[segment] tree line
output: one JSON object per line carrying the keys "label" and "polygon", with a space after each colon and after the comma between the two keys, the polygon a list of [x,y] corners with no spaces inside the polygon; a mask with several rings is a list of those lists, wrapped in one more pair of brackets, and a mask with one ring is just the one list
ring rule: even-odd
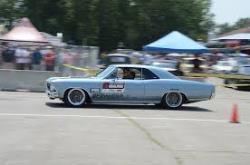
{"label": "tree line", "polygon": [[250,18],[242,18],[238,20],[238,21],[231,25],[228,23],[221,24],[216,26],[216,33],[219,35],[224,34],[230,32],[234,30],[237,30],[243,28],[249,28],[250,26]]}
{"label": "tree line", "polygon": [[59,32],[63,33],[64,41],[75,44],[92,45],[98,46],[104,51],[116,49],[119,43],[123,43],[126,48],[141,49],[143,45],[149,43],[174,30],[179,31],[195,39],[201,39],[206,40],[208,31],[214,26],[212,19],[212,15],[209,11],[211,4],[211,0],[52,0],[0,0],[0,19],[1,23],[5,23],[9,28],[19,18],[24,17],[28,17],[37,28],[40,31],[46,32],[54,35]]}

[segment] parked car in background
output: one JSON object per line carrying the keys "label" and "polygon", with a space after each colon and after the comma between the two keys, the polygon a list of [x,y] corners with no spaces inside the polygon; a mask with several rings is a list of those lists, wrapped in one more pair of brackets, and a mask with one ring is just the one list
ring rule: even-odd
{"label": "parked car in background", "polygon": [[147,65],[137,65],[121,64],[119,65],[111,65],[101,72],[95,77],[88,78],[54,77],[47,79],[46,84],[46,89],[48,97],[52,99],[58,98],[67,104],[74,107],[82,106],[87,103],[101,103],[134,104],[159,104],[167,108],[175,109],[181,107],[182,104],[207,100],[211,99],[215,93],[215,86],[211,84],[194,81],[184,80],[180,79],[172,74],[161,68]]}
{"label": "parked car in background", "polygon": [[250,64],[246,65],[240,65],[238,68],[238,74],[245,75],[250,75]]}
{"label": "parked car in background", "polygon": [[225,73],[240,74],[244,75],[248,75],[248,67],[250,64],[250,60],[249,58],[241,57],[237,57],[233,58],[230,58],[223,60],[217,62],[217,64],[212,66],[212,69],[215,71],[213,72]]}
{"label": "parked car in background", "polygon": [[227,61],[223,60],[222,61],[218,61],[217,64],[213,65],[211,68],[214,73],[231,73],[236,72],[237,68],[235,64],[230,62],[231,61]]}
{"label": "parked car in background", "polygon": [[181,71],[180,67],[180,63],[177,62],[179,61],[171,60],[155,60],[150,64],[153,66],[159,67],[162,68],[167,71],[177,76],[182,76],[185,74]]}
{"label": "parked car in background", "polygon": [[106,64],[105,62],[106,65],[117,64],[131,64],[132,62],[132,61],[129,55],[116,53],[114,54],[108,54],[105,60]]}
{"label": "parked car in background", "polygon": [[224,84],[229,85],[227,86],[235,87],[239,89],[242,89],[246,87],[250,87],[250,81],[249,77],[247,79],[246,76],[249,76],[250,76],[250,60],[247,58],[246,58],[238,60],[232,59],[229,60],[233,61],[234,67],[233,72],[232,70],[231,74],[236,74],[234,75],[244,76],[240,78],[228,78],[224,80]]}
{"label": "parked car in background", "polygon": [[110,65],[115,64],[135,64],[139,61],[138,60],[137,58],[130,55],[118,53],[113,53],[115,54],[109,54],[104,58],[102,62],[103,66],[100,68],[105,68]]}

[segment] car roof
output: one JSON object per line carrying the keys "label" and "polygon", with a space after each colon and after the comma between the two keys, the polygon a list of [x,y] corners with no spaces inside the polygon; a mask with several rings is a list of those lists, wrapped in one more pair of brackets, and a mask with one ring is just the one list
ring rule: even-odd
{"label": "car roof", "polygon": [[149,65],[134,64],[112,64],[112,66],[119,67],[127,67],[142,68],[146,68],[150,69],[151,68],[155,69],[159,69],[161,68]]}
{"label": "car roof", "polygon": [[152,71],[158,76],[162,79],[178,79],[177,77],[168,72],[162,68],[154,66],[149,65],[133,64],[113,64],[109,66],[117,67],[121,67],[136,68],[143,68],[148,69]]}

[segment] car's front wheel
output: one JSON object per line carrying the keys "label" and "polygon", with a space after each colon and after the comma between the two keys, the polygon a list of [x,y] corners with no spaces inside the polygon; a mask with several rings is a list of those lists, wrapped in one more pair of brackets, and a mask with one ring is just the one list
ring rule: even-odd
{"label": "car's front wheel", "polygon": [[183,102],[183,97],[181,93],[177,92],[170,92],[166,94],[163,100],[165,102],[163,102],[166,108],[175,109],[176,109],[182,106]]}
{"label": "car's front wheel", "polygon": [[75,107],[79,107],[85,104],[86,100],[87,97],[85,92],[81,89],[78,89],[75,88],[71,89],[66,92],[64,97],[65,103],[71,106]]}

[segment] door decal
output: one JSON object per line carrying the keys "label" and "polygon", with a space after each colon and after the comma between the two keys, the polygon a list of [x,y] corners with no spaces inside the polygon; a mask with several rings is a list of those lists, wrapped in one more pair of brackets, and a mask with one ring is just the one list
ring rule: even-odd
{"label": "door decal", "polygon": [[124,89],[125,83],[123,82],[116,83],[104,82],[103,85],[103,89]]}
{"label": "door decal", "polygon": [[116,100],[123,99],[124,97],[125,83],[123,82],[104,82],[102,85],[102,90],[101,88],[100,92],[96,93],[93,94],[93,97],[100,100]]}

